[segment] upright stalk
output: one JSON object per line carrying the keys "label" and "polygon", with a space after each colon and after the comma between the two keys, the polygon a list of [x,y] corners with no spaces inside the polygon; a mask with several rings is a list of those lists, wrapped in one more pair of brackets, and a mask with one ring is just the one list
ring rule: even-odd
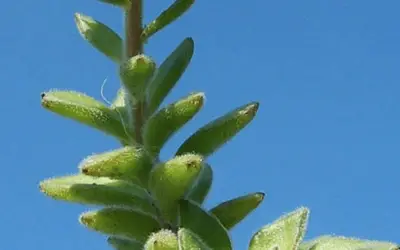
{"label": "upright stalk", "polygon": [[[125,24],[126,34],[126,48],[125,52],[128,59],[139,54],[143,53],[143,44],[141,40],[143,13],[143,5],[142,0],[131,0],[130,8],[126,12]],[[142,143],[141,131],[143,124],[144,120],[145,100],[138,100],[133,111],[134,121],[135,134],[137,143]]]}

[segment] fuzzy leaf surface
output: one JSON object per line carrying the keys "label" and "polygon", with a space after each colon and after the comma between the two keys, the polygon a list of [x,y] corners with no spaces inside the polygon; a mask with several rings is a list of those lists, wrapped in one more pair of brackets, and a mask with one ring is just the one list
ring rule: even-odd
{"label": "fuzzy leaf surface", "polygon": [[150,37],[170,24],[179,18],[186,12],[187,12],[194,2],[194,0],[175,0],[175,1],[170,7],[165,10],[154,20],[147,25],[144,29],[142,33],[142,40],[145,41]]}
{"label": "fuzzy leaf surface", "polygon": [[257,112],[259,105],[256,101],[251,103],[247,104],[240,107],[209,123],[201,128],[191,136],[181,145],[176,154],[179,155],[186,153],[196,153],[206,157],[210,155],[235,136],[239,132],[250,123],[255,116]]}
{"label": "fuzzy leaf surface", "polygon": [[222,203],[210,210],[210,212],[217,217],[224,227],[228,230],[232,229],[236,225],[240,222],[247,216],[255,209],[256,209],[263,200],[265,195],[259,192],[257,193],[250,194],[233,199]]}
{"label": "fuzzy leaf surface", "polygon": [[145,96],[145,92],[148,83],[152,77],[154,73],[156,68],[156,64],[152,59],[145,55],[137,55],[130,58],[122,64],[120,66],[120,77],[125,88],[127,92],[137,100],[141,101]]}
{"label": "fuzzy leaf surface", "polygon": [[203,158],[197,155],[191,154],[187,154],[172,159],[164,163],[158,164],[152,171],[150,177],[149,187],[159,206],[163,214],[170,222],[174,223],[176,219],[179,200],[183,198],[194,182],[201,171],[203,166]]}
{"label": "fuzzy leaf surface", "polygon": [[156,219],[152,216],[141,211],[122,207],[109,207],[95,211],[90,211],[82,214],[79,219],[83,225],[95,231],[105,234],[131,238],[141,243],[145,243],[150,234],[159,230],[160,226]]}
{"label": "fuzzy leaf surface", "polygon": [[181,200],[179,208],[179,215],[180,227],[185,228],[191,231],[204,241],[204,243],[212,249],[221,249],[228,250],[232,249],[232,245],[227,231],[215,216],[202,209],[200,206],[193,202],[188,200]]}
{"label": "fuzzy leaf surface", "polygon": [[110,28],[104,24],[96,20],[89,16],[79,13],[75,13],[75,20],[78,30],[83,38],[91,44],[95,48],[117,64],[119,64],[122,62],[123,54],[122,56],[123,48],[123,43],[121,37]]}
{"label": "fuzzy leaf surface", "polygon": [[152,234],[148,239],[143,249],[146,250],[179,250],[177,235],[171,231],[166,229],[164,229]]}
{"label": "fuzzy leaf surface", "polygon": [[212,250],[200,239],[201,238],[189,230],[184,228],[180,228],[178,232],[178,237],[179,245],[181,250]]}
{"label": "fuzzy leaf surface", "polygon": [[149,176],[152,166],[152,160],[143,148],[136,146],[124,146],[126,147],[102,153],[89,156],[81,162],[79,168],[83,174],[98,177],[108,177],[112,179],[118,179],[131,181],[140,185],[141,186],[146,188]]}
{"label": "fuzzy leaf surface", "polygon": [[125,238],[112,236],[107,239],[107,242],[116,250],[143,250],[143,244],[138,242],[134,240],[128,239]]}
{"label": "fuzzy leaf surface", "polygon": [[375,241],[353,238],[338,236],[334,236],[324,235],[303,243],[300,245],[299,250],[399,250],[400,246],[393,243],[380,241]]}
{"label": "fuzzy leaf surface", "polygon": [[42,93],[41,105],[48,110],[53,112],[66,118],[72,119],[83,124],[90,126],[110,135],[118,138],[123,141],[129,141],[127,134],[118,114],[113,110],[91,97],[79,92],[71,91],[51,91],[49,92]]}
{"label": "fuzzy leaf surface", "polygon": [[199,204],[202,204],[205,200],[211,188],[213,179],[213,171],[211,167],[208,163],[205,163],[203,168],[200,173],[196,181],[189,191],[186,196],[188,200],[191,200]]}
{"label": "fuzzy leaf surface", "polygon": [[181,128],[196,115],[203,105],[204,99],[204,93],[194,93],[182,99],[163,108],[150,117],[144,126],[143,135],[144,147],[155,157],[157,157],[165,143]]}
{"label": "fuzzy leaf surface", "polygon": [[154,113],[159,107],[171,90],[176,84],[186,70],[190,62],[194,52],[194,42],[192,38],[185,38],[180,44],[163,62],[158,69],[153,79],[149,84],[147,92],[148,92],[148,114],[150,115]]}
{"label": "fuzzy leaf surface", "polygon": [[271,224],[264,227],[255,234],[252,238],[250,244],[249,250],[284,249],[297,249],[305,234],[306,229],[308,220],[309,212],[310,211],[306,208],[303,207],[283,216]]}
{"label": "fuzzy leaf surface", "polygon": [[40,184],[40,190],[45,194],[57,200],[60,200],[77,203],[95,205],[121,205],[139,208],[145,211],[153,212],[152,201],[146,190],[134,184],[125,181],[113,180],[104,177],[99,178],[83,175],[73,175],[54,178],[43,181]]}

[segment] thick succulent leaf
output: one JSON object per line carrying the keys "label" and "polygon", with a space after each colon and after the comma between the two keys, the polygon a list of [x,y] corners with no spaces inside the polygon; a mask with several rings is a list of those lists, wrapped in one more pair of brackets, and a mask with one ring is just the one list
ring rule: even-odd
{"label": "thick succulent leaf", "polygon": [[107,3],[112,5],[126,9],[129,8],[130,4],[130,0],[98,0],[101,2]]}
{"label": "thick succulent leaf", "polygon": [[310,211],[306,208],[303,207],[283,216],[271,224],[264,227],[255,234],[252,238],[250,244],[249,250],[282,249],[297,249],[305,234],[306,229],[308,220],[309,212]]}
{"label": "thick succulent leaf", "polygon": [[396,244],[388,242],[367,240],[338,236],[334,236],[324,235],[309,241],[304,242],[300,245],[299,250],[399,250],[400,246]]}
{"label": "thick succulent leaf", "polygon": [[78,29],[82,37],[90,43],[94,47],[113,61],[118,64],[122,63],[123,54],[122,56],[123,48],[123,43],[121,37],[117,34],[110,28],[104,24],[96,20],[89,16],[84,15],[80,13],[75,13],[75,21]]}
{"label": "thick succulent leaf", "polygon": [[151,198],[148,194],[146,190],[134,184],[124,181],[114,180],[104,177],[99,178],[83,175],[70,175],[72,176],[67,176],[49,179],[41,182],[40,185],[40,190],[47,195],[55,199],[60,200],[84,204],[99,205],[121,205],[139,208],[150,213],[154,211]]}
{"label": "thick succulent leaf", "polygon": [[[133,121],[134,119],[132,115],[132,111],[134,110],[134,104],[136,100],[131,96],[127,94],[124,87],[120,87],[112,103],[110,108],[116,113],[117,113],[120,118],[121,122],[128,132],[129,131],[132,136],[130,137],[134,138],[134,123]],[[124,145],[128,145],[125,140],[120,142]]]}
{"label": "thick succulent leaf", "polygon": [[146,250],[179,250],[177,235],[171,231],[166,229],[163,229],[156,233],[153,233],[148,239],[143,249]]}
{"label": "thick succulent leaf", "polygon": [[130,58],[122,64],[120,66],[120,77],[125,88],[127,92],[137,100],[141,101],[145,96],[145,91],[148,83],[152,77],[154,73],[156,68],[156,64],[152,59],[145,55],[137,55]]}
{"label": "thick succulent leaf", "polygon": [[255,116],[259,106],[258,102],[252,102],[252,103],[242,106],[211,122],[201,128],[191,136],[181,145],[176,154],[179,155],[186,153],[196,153],[207,157],[213,153],[224,144],[228,142],[232,138],[246,126]]}
{"label": "thick succulent leaf", "polygon": [[187,194],[187,199],[195,202],[199,204],[202,204],[206,198],[211,188],[213,179],[213,171],[210,165],[206,163],[205,163],[196,181]]}
{"label": "thick succulent leaf", "polygon": [[116,250],[143,250],[143,244],[134,240],[129,239],[125,238],[112,236],[107,239],[107,242]]}
{"label": "thick succulent leaf", "polygon": [[152,166],[152,160],[143,148],[136,146],[125,146],[125,147],[118,149],[98,154],[92,155],[86,158],[81,162],[79,167],[82,173],[92,176],[99,177],[108,177],[114,179],[118,179],[131,181],[143,187],[147,187],[147,183]]}
{"label": "thick succulent leaf", "polygon": [[160,230],[160,226],[157,220],[151,215],[138,210],[121,207],[108,207],[103,209],[95,211],[90,211],[82,214],[79,219],[83,225],[95,231],[105,234],[131,238],[141,243],[145,243],[149,235],[153,232]]}
{"label": "thick succulent leaf", "polygon": [[114,136],[123,141],[130,141],[126,129],[121,122],[121,118],[119,114],[102,103],[89,96],[85,95],[85,94],[73,91],[50,91],[41,94],[42,99],[41,102],[42,106],[47,109],[62,116],[79,122],[97,129],[107,134]]}
{"label": "thick succulent leaf", "polygon": [[193,202],[188,200],[181,200],[179,207],[179,225],[181,228],[185,228],[191,231],[204,241],[204,243],[212,249],[222,249],[227,250],[232,249],[232,245],[227,231],[215,216],[202,209],[200,206]]}
{"label": "thick succulent leaf", "polygon": [[210,214],[211,213],[216,216],[225,228],[229,230],[231,229],[240,222],[255,209],[256,209],[263,200],[265,195],[259,192],[257,193],[250,194],[233,199],[222,203],[210,210]]}
{"label": "thick succulent leaf", "polygon": [[165,218],[171,222],[174,223],[176,219],[178,204],[179,200],[183,198],[185,194],[193,184],[200,172],[203,166],[203,160],[201,156],[190,154],[176,157],[164,163],[161,163],[156,166],[151,173],[150,178],[149,185],[151,192],[155,198]]}
{"label": "thick succulent leaf", "polygon": [[184,228],[180,228],[178,232],[178,238],[180,250],[211,250],[204,242],[201,238],[189,230]]}
{"label": "thick succulent leaf", "polygon": [[143,140],[145,148],[156,158],[160,152],[160,151],[169,138],[174,134],[196,115],[203,105],[204,99],[204,93],[194,93],[176,102],[165,107],[150,117],[146,123],[143,130]]}
{"label": "thick succulent leaf", "polygon": [[142,40],[145,41],[157,32],[161,30],[171,23],[176,20],[180,17],[193,5],[194,1],[195,0],[175,0],[175,1],[169,8],[164,11],[153,21],[147,25],[144,29],[142,33]]}
{"label": "thick succulent leaf", "polygon": [[179,80],[185,71],[188,66],[193,55],[194,49],[194,42],[192,38],[186,38],[168,57],[160,66],[157,71],[153,79],[150,83],[148,87],[148,114],[150,115],[154,113],[159,107],[165,98],[176,84]]}

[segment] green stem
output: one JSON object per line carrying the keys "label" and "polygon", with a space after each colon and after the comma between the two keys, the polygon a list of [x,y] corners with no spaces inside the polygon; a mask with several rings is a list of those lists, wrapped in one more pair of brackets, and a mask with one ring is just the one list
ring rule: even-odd
{"label": "green stem", "polygon": [[[143,53],[143,44],[141,39],[141,35],[143,27],[142,25],[143,19],[142,13],[143,11],[143,5],[142,0],[131,0],[131,4],[129,8],[126,12],[125,24],[126,34],[126,57],[130,58],[139,54]],[[141,132],[143,126],[144,120],[145,100],[136,102],[133,112],[134,120],[134,124],[136,139],[135,137],[137,143],[142,143],[142,139]]]}

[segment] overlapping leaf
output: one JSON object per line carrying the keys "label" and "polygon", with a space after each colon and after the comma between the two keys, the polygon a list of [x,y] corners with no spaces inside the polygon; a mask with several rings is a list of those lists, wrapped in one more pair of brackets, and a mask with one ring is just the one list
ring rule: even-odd
{"label": "overlapping leaf", "polygon": [[129,132],[124,126],[121,121],[121,118],[119,114],[102,103],[89,96],[85,95],[85,94],[73,91],[51,91],[42,93],[41,97],[42,97],[41,103],[43,107],[64,117],[69,118],[102,131],[103,132],[116,137],[121,140],[126,142],[130,140],[127,134]]}
{"label": "overlapping leaf", "polygon": [[144,127],[143,134],[144,147],[156,157],[157,157],[160,151],[169,138],[179,130],[184,125],[193,118],[202,107],[204,100],[204,93],[194,93],[174,103],[167,106],[159,111],[149,118]]}
{"label": "overlapping leaf", "polygon": [[178,238],[180,249],[181,250],[211,250],[201,239],[201,238],[189,230],[185,228],[180,228],[178,232]]}
{"label": "overlapping leaf", "polygon": [[83,38],[91,44],[95,48],[116,63],[119,64],[123,61],[123,42],[120,36],[114,32],[111,28],[89,16],[79,13],[75,13],[75,20],[78,30]]}
{"label": "overlapping leaf", "polygon": [[179,208],[179,223],[181,228],[185,228],[195,233],[198,237],[204,241],[204,243],[212,249],[221,249],[228,250],[232,249],[231,241],[228,234],[227,230],[223,226],[216,217],[204,210],[198,205],[191,201],[185,200],[181,200]]}
{"label": "overlapping leaf", "polygon": [[186,70],[188,66],[193,55],[194,49],[194,42],[192,38],[185,38],[180,44],[167,58],[160,66],[157,71],[157,72],[148,87],[148,114],[150,115],[154,113],[159,107],[165,98],[171,90],[176,84]]}
{"label": "overlapping leaf", "polygon": [[248,124],[250,123],[255,116],[259,106],[257,102],[252,102],[236,109],[202,127],[184,142],[177,151],[176,155],[180,155],[186,153],[196,153],[207,157],[213,153],[224,144],[228,142],[232,138]]}
{"label": "overlapping leaf", "polygon": [[109,207],[95,211],[91,211],[84,213],[80,216],[80,222],[87,227],[95,231],[105,234],[131,238],[141,243],[145,243],[149,235],[154,232],[160,230],[160,226],[158,222],[154,217],[139,210],[120,207]]}
{"label": "overlapping leaf", "polygon": [[265,195],[259,192],[257,193],[250,194],[233,199],[222,203],[210,210],[210,214],[211,213],[216,216],[224,227],[229,230],[231,229],[240,222],[255,209],[256,209],[263,200]]}
{"label": "overlapping leaf", "polygon": [[280,218],[273,223],[264,227],[255,234],[252,238],[250,244],[249,250],[281,249],[297,249],[305,234],[309,214],[309,210],[303,207],[298,209],[291,213],[285,215]]}
{"label": "overlapping leaf", "polygon": [[134,240],[120,237],[112,236],[107,239],[107,242],[116,250],[143,250],[143,244]]}
{"label": "overlapping leaf", "polygon": [[164,229],[152,234],[148,239],[143,249],[144,250],[179,250],[177,235],[173,232],[167,229]]}
{"label": "overlapping leaf", "polygon": [[153,213],[154,211],[151,198],[146,191],[146,190],[134,184],[124,181],[114,180],[104,177],[99,178],[83,175],[72,175],[45,180],[40,183],[40,190],[47,195],[55,199],[60,200],[78,203],[94,205],[121,205],[138,208],[148,212]]}
{"label": "overlapping leaf", "polygon": [[194,201],[195,202],[199,204],[202,204],[206,198],[211,188],[213,179],[213,171],[211,167],[208,163],[205,163],[203,168],[200,173],[196,181],[192,187],[191,187],[186,196],[188,200]]}

